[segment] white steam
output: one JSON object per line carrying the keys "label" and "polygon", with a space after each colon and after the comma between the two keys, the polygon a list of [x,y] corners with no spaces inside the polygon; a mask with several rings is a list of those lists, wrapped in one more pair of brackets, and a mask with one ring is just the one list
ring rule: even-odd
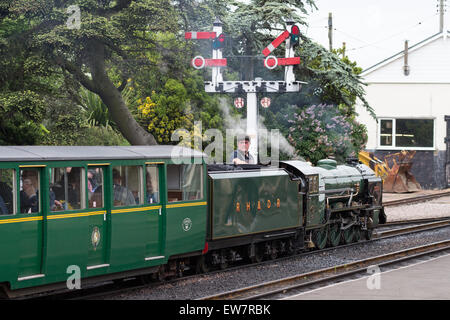
{"label": "white steam", "polygon": [[[264,118],[260,114],[258,117],[258,134],[259,144],[264,143],[272,148],[272,153],[279,153],[279,151],[283,152],[291,157],[295,157],[295,149],[287,140],[278,130],[268,130],[264,124]],[[245,133],[246,129],[247,123],[245,118],[243,119],[241,114],[233,115],[229,106],[229,101],[225,98],[219,98],[219,105],[221,112],[222,110],[224,124],[226,129],[235,131],[236,135]],[[278,147],[276,144],[272,146],[270,140],[271,142],[271,136],[276,141],[278,141]],[[235,142],[231,141],[227,141],[227,144],[231,143],[232,144]]]}

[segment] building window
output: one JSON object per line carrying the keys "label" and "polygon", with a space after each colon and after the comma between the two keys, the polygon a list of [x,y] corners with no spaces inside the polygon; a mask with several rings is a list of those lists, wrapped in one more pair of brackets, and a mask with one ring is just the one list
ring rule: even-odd
{"label": "building window", "polygon": [[392,146],[393,140],[392,141],[393,134],[392,136],[393,130],[393,121],[395,120],[380,120],[380,146]]}
{"label": "building window", "polygon": [[433,148],[434,142],[434,119],[380,119],[379,124],[380,127],[379,132],[379,146],[382,147],[407,148]]}

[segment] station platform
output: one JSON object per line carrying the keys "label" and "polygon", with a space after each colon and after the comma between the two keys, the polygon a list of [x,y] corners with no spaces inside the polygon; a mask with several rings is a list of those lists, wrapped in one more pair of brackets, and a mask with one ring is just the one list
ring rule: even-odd
{"label": "station platform", "polygon": [[[284,300],[446,300],[450,299],[450,274],[448,270],[450,263],[450,254],[425,261],[391,270],[385,272],[381,271],[378,275],[372,273],[359,279],[346,281],[285,298]],[[374,276],[379,276],[379,283],[375,280]]]}

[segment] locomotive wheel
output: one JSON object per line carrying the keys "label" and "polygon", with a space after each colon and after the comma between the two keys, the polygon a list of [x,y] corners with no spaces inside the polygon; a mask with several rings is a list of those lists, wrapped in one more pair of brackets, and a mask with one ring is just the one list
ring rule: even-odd
{"label": "locomotive wheel", "polygon": [[270,253],[269,257],[271,260],[275,260],[278,256],[280,245],[281,244],[277,241],[272,241],[270,247]]}
{"label": "locomotive wheel", "polygon": [[255,255],[252,257],[251,258],[252,263],[259,263],[263,261],[264,254],[263,251],[263,247],[260,245],[255,245]]}
{"label": "locomotive wheel", "polygon": [[355,237],[355,229],[352,227],[345,229],[342,233],[342,239],[344,244],[348,244],[352,243]]}
{"label": "locomotive wheel", "polygon": [[342,235],[342,233],[340,229],[340,224],[338,223],[334,223],[329,226],[328,237],[328,245],[332,247],[338,246],[340,242]]}
{"label": "locomotive wheel", "polygon": [[167,275],[165,271],[163,268],[161,268],[157,271],[159,272],[154,273],[153,276],[154,279],[160,282],[164,282],[167,276]]}
{"label": "locomotive wheel", "polygon": [[327,243],[328,233],[328,227],[324,227],[324,228],[314,230],[313,233],[312,237],[315,247],[320,250],[325,248]]}
{"label": "locomotive wheel", "polygon": [[227,251],[225,250],[221,250],[221,261],[219,265],[220,269],[223,270],[227,268],[228,268],[227,253]]}
{"label": "locomotive wheel", "polygon": [[362,229],[361,231],[360,227],[355,225],[355,226],[351,227],[354,228],[354,237],[353,242],[357,242],[361,239],[362,235],[361,236],[362,232]]}
{"label": "locomotive wheel", "polygon": [[286,250],[288,256],[289,255],[293,255],[295,252],[295,247],[292,241],[293,240],[289,240],[286,247],[287,251]]}
{"label": "locomotive wheel", "polygon": [[364,230],[363,233],[364,238],[367,240],[371,240],[373,235],[373,229],[367,229],[369,230]]}
{"label": "locomotive wheel", "polygon": [[202,255],[197,259],[196,268],[196,273],[198,274],[205,273],[209,272],[209,267],[207,264],[206,260],[206,256]]}

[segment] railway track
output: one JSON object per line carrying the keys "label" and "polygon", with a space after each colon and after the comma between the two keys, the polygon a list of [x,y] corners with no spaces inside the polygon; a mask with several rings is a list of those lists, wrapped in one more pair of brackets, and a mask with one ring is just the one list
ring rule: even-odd
{"label": "railway track", "polygon": [[450,250],[450,240],[446,240],[395,252],[328,268],[301,274],[240,289],[226,292],[202,298],[201,300],[227,300],[231,299],[236,300],[273,299],[281,294],[282,296],[294,291],[304,290],[322,284],[344,279],[357,274],[367,274],[368,267],[376,265],[379,268],[401,263],[428,255]]}
{"label": "railway track", "polygon": [[[129,291],[139,289],[149,288],[153,286],[156,288],[161,282],[143,283],[141,279],[132,279],[120,283],[114,283],[108,284],[103,287],[92,288],[84,290],[84,292],[72,292],[50,297],[52,299],[71,299],[75,300],[86,299],[98,299],[107,296],[117,294],[123,294]],[[381,231],[374,234],[374,238],[368,241],[358,242],[340,246],[339,248],[349,247],[369,242],[377,241],[393,237],[424,231],[450,226],[450,218],[443,219],[439,218],[437,219],[423,219],[424,223],[419,223],[423,220],[414,220],[415,225],[411,226],[408,226],[393,230]],[[322,250],[318,250],[303,252],[293,256],[287,256],[277,259],[275,261],[281,261],[295,257],[299,258],[305,256],[312,254],[316,254],[336,249],[336,247],[330,247]],[[209,272],[208,275],[228,271],[238,270],[242,268],[248,267],[248,264],[239,264],[224,270],[217,270]],[[194,279],[200,275],[189,275],[184,277],[165,281],[166,284],[171,284],[176,285],[177,281],[182,281],[190,279]],[[268,260],[252,265],[253,266],[268,264],[274,262],[275,260]]]}
{"label": "railway track", "polygon": [[[405,223],[386,225],[381,228],[377,228],[375,235],[377,237],[374,239],[382,239],[393,236],[399,235],[403,235],[411,233],[416,232],[427,230],[431,230],[443,227],[450,226],[450,218],[446,218],[428,219],[423,219],[423,223],[420,224],[421,220],[416,220],[411,223]],[[401,226],[406,224],[414,224],[413,226],[409,226],[382,231],[385,227]]]}
{"label": "railway track", "polygon": [[383,204],[385,207],[402,205],[409,204],[418,203],[427,201],[446,196],[450,196],[450,191],[443,191],[445,192],[434,193],[436,194],[423,195],[406,198],[394,200],[387,201],[383,201]]}
{"label": "railway track", "polygon": [[[450,225],[450,217],[444,218],[420,219],[405,221],[400,221],[388,223],[379,227],[376,231],[373,238],[368,241],[374,241],[402,235],[445,227]],[[146,288],[159,285],[159,283],[143,283],[141,279],[130,279],[130,280],[117,283],[106,284],[106,286],[86,289],[85,293],[77,292],[72,292],[59,294],[49,297],[53,299],[94,299],[109,295],[122,293],[131,290]],[[446,193],[441,193],[432,197],[425,197],[414,198],[413,202],[425,201],[450,194],[450,192]],[[335,247],[319,250],[309,251],[300,253],[295,256],[299,257],[306,255],[336,249]],[[166,281],[166,283],[175,283],[178,281],[196,277],[197,275],[193,275]],[[248,266],[239,264],[226,270],[238,269]],[[349,244],[340,246],[340,248],[359,244],[359,242]],[[273,260],[268,260],[255,265],[273,262]],[[278,260],[288,259],[294,256],[289,256],[277,259]],[[399,226],[400,228],[385,230],[382,229]],[[388,205],[401,205],[396,201]],[[223,270],[218,270],[208,273],[210,274],[220,272]]]}

